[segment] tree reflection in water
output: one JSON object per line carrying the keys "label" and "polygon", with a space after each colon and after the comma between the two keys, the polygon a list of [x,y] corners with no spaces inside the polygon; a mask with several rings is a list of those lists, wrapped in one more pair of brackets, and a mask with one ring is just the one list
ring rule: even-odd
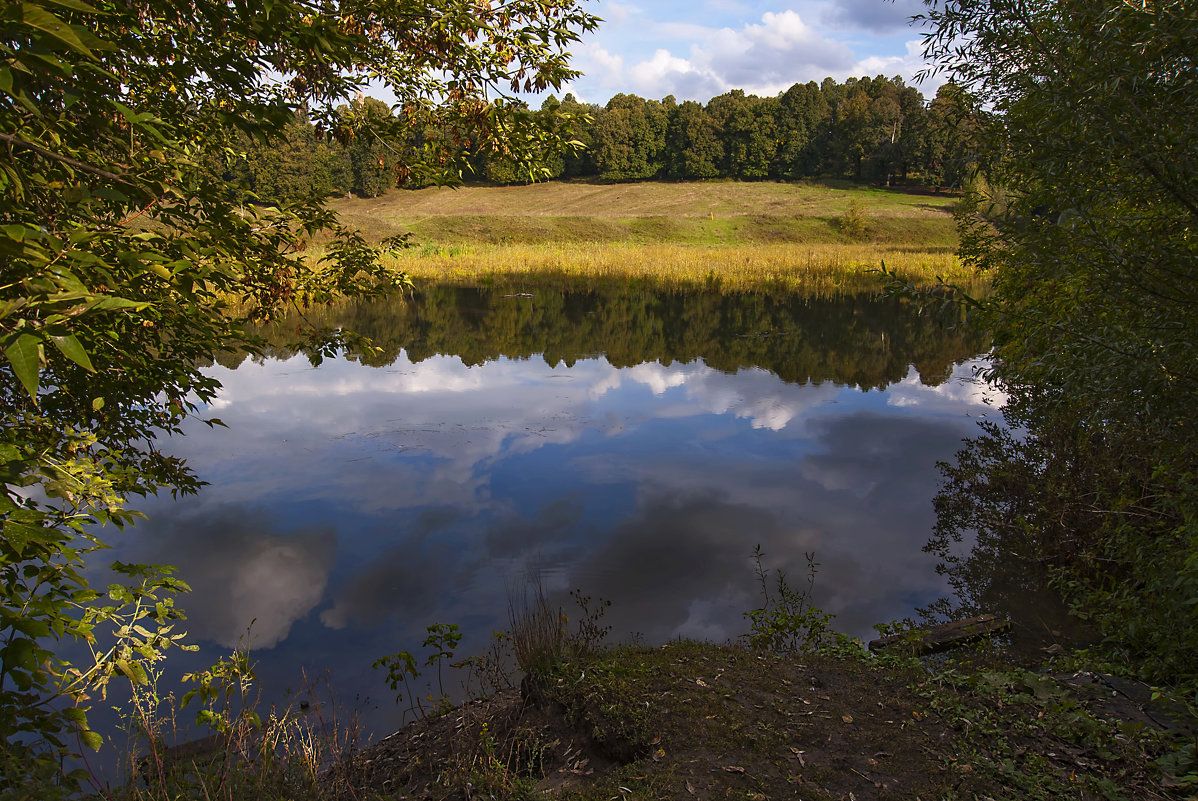
{"label": "tree reflection in water", "polygon": [[[743,613],[757,602],[750,555],[761,544],[768,568],[802,572],[808,550],[817,553],[816,603],[837,614],[835,626],[867,638],[872,624],[906,615],[943,594],[947,586],[922,548],[932,529],[937,460],[949,458],[980,416],[995,413],[968,378],[986,340],[965,329],[946,330],[906,301],[658,290],[623,283],[576,291],[439,286],[369,305],[334,306],[280,326],[354,327],[382,348],[310,365],[304,356],[268,343],[261,357],[227,353],[212,370],[225,388],[211,412],[230,426],[162,443],[170,453],[186,459],[209,486],[187,500],[148,499],[147,520],[119,542],[116,559],[175,563],[195,591],[184,600],[193,630],[205,644],[197,665],[237,640],[249,624],[265,686],[292,687],[300,665],[314,675],[330,669],[339,692],[377,694],[382,686],[368,666],[378,656],[418,645],[431,622],[459,623],[465,635],[459,653],[480,652],[505,617],[507,591],[529,575],[540,576],[552,602],[568,607],[571,588],[613,601],[608,617],[617,639],[639,633],[652,642],[685,635],[722,641],[746,631]],[[370,726],[390,727],[384,708]]]}

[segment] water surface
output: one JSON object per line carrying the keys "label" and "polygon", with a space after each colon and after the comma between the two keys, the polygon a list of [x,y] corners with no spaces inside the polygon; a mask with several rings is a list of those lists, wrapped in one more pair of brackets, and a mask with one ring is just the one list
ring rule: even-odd
{"label": "water surface", "polygon": [[[615,637],[732,639],[746,630],[743,613],[759,602],[751,555],[760,545],[768,569],[784,569],[804,587],[808,553],[819,563],[814,598],[847,634],[868,638],[872,624],[908,615],[947,591],[933,558],[921,551],[932,527],[937,460],[950,459],[979,416],[996,413],[972,373],[984,343],[973,334],[944,330],[908,304],[856,298],[832,300],[654,291],[623,285],[579,293],[430,288],[415,297],[330,310],[312,322],[349,325],[375,338],[382,351],[322,361],[280,348],[264,359],[230,353],[210,370],[225,387],[210,409],[228,428],[192,427],[187,436],[164,443],[210,484],[196,497],[147,501],[148,520],[117,541],[116,559],[173,563],[195,591],[184,600],[191,633],[205,648],[170,662],[176,670],[202,664],[239,642],[252,645],[266,687],[296,687],[301,668],[316,676],[328,671],[339,693],[385,699],[388,693],[370,664],[378,656],[418,646],[432,622],[458,623],[466,634],[460,653],[482,650],[492,629],[507,627],[508,598],[532,577],[572,616],[570,589],[613,601],[607,616]],[[368,723],[380,731],[398,724],[399,710],[369,705]]]}

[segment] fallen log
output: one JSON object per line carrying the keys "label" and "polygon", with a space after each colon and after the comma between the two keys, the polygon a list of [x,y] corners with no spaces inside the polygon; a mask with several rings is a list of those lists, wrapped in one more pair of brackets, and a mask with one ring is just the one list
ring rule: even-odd
{"label": "fallen log", "polygon": [[914,630],[873,640],[868,643],[869,651],[876,651],[899,646],[912,648],[914,655],[923,655],[941,651],[970,642],[1004,633],[1010,630],[1010,621],[988,614],[961,620],[952,621],[933,627]]}

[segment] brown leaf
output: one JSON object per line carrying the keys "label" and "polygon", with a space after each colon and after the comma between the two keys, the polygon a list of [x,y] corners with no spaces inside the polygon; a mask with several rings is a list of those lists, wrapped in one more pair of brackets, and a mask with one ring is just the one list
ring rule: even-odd
{"label": "brown leaf", "polygon": [[850,715],[842,715],[842,719],[844,723],[849,724],[853,723],[854,718]]}
{"label": "brown leaf", "polygon": [[694,787],[689,780],[687,781],[685,785],[688,792],[693,796],[696,792]]}
{"label": "brown leaf", "polygon": [[723,766],[723,770],[730,773],[743,774],[746,772],[744,767],[732,765]]}

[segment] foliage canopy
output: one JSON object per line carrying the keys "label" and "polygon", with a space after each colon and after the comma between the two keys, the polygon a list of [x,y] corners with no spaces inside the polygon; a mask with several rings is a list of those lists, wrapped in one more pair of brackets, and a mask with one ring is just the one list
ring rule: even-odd
{"label": "foliage canopy", "polygon": [[[3,540],[0,544],[0,787],[41,796],[77,787],[78,776],[58,776],[60,760],[78,740],[94,748],[101,738],[87,728],[86,709],[115,675],[144,683],[147,666],[180,637],[171,595],[184,586],[161,569],[116,565],[132,585],[103,595],[89,586],[84,568],[102,546],[101,525],[125,525],[136,515],[123,504],[130,494],[195,491],[198,481],[154,444],[211,399],[218,386],[199,371],[221,350],[253,343],[242,323],[339,295],[382,291],[403,280],[380,269],[376,251],[338,224],[315,196],[275,207],[213,175],[212,159],[237,156],[231,131],[265,143],[278,140],[299,111],[307,114],[321,134],[385,149],[392,180],[454,181],[461,154],[495,151],[518,163],[532,163],[527,154],[570,141],[566,115],[532,115],[510,93],[555,88],[573,75],[565,48],[598,22],[571,0],[399,0],[276,0],[262,4],[219,0],[25,0],[4,5],[0,50],[0,462]],[[346,102],[379,85],[397,98],[393,114],[346,114]],[[313,265],[299,257],[305,238],[320,229],[335,236],[327,258]],[[61,653],[71,639],[88,643],[94,658],[72,665]],[[338,335],[309,329],[305,342],[322,353],[337,345]]]}
{"label": "foliage canopy", "polygon": [[[1198,102],[1198,79],[1192,43],[1198,39],[1198,16],[1191,1],[1057,0],[928,0],[926,53],[978,99],[994,108],[1005,124],[1004,160],[990,178],[1004,187],[1010,202],[1004,215],[966,218],[964,256],[994,273],[995,296],[987,306],[996,330],[994,376],[1011,394],[1005,415],[1027,435],[1019,439],[995,430],[950,470],[940,536],[952,538],[974,529],[987,536],[1027,539],[1058,568],[1058,581],[1077,611],[1098,623],[1114,656],[1146,679],[1198,686],[1198,433],[1193,412],[1198,395],[1198,179],[1198,131],[1189,112]],[[978,503],[961,502],[959,493],[981,497]]]}

